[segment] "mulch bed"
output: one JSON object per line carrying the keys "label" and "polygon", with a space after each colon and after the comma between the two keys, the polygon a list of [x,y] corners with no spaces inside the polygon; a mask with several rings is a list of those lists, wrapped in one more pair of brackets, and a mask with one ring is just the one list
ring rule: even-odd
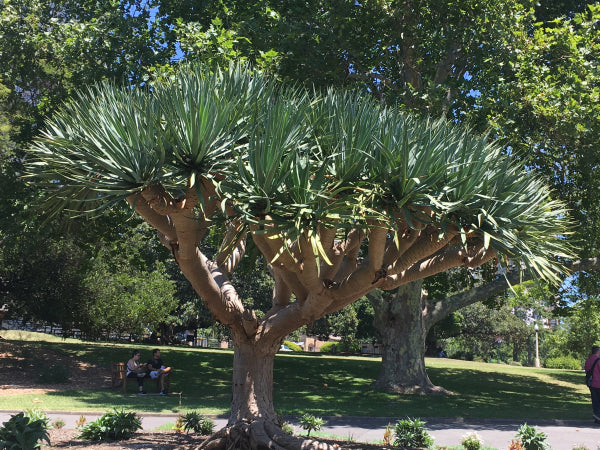
{"label": "mulch bed", "polygon": [[[92,450],[115,449],[137,449],[160,450],[172,450],[176,449],[187,450],[197,449],[206,437],[183,434],[172,431],[164,431],[140,432],[135,434],[131,439],[115,442],[101,442],[83,441],[76,438],[78,431],[70,429],[52,429],[49,433],[52,447],[57,448],[82,449]],[[355,450],[384,450],[390,447],[385,447],[381,445],[367,444],[352,442],[340,441],[329,439],[325,440],[321,438],[321,442],[327,442],[342,449]]]}

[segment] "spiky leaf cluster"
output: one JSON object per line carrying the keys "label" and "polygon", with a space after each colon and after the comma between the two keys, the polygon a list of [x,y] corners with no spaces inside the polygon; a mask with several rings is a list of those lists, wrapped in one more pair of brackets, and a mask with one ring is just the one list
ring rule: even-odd
{"label": "spiky leaf cluster", "polygon": [[463,247],[474,240],[512,260],[519,261],[549,280],[559,268],[548,256],[569,257],[567,212],[563,204],[553,199],[547,186],[531,172],[527,172],[506,156],[498,145],[455,124],[409,115],[353,93],[330,90],[323,95],[280,84],[262,74],[240,65],[223,70],[192,66],[181,70],[172,82],[154,85],[152,90],[130,90],[107,83],[85,90],[50,121],[46,131],[32,148],[31,173],[50,190],[48,207],[54,212],[68,208],[81,212],[106,207],[152,185],[161,185],[176,198],[200,181],[212,183],[223,214],[235,216],[255,232],[281,236],[289,246],[303,233],[311,240],[315,254],[323,254],[316,228],[322,226],[334,228],[340,232],[354,228],[384,227],[398,243],[401,223],[414,228],[434,226],[442,239],[450,229],[458,229]]}

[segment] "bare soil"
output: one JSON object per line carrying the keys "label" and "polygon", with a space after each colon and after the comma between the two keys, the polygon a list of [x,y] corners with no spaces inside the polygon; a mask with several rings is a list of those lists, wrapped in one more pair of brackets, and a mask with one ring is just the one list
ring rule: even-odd
{"label": "bare soil", "polygon": [[[78,431],[70,429],[60,429],[62,430],[51,429],[49,434],[52,447],[60,448],[96,450],[111,449],[145,449],[172,450],[179,449],[186,450],[197,449],[207,436],[199,436],[189,435],[172,431],[164,431],[140,432],[135,434],[131,439],[115,442],[96,442],[79,440],[76,438]],[[357,450],[384,450],[390,447],[385,447],[381,445],[367,444],[352,442],[347,442],[328,439],[323,441],[335,446],[340,449]]]}
{"label": "bare soil", "polygon": [[[69,389],[98,389],[110,386],[111,378],[110,369],[78,360],[39,346],[20,346],[0,338],[0,396],[34,393],[41,394],[54,391]],[[79,430],[63,428],[59,429],[53,428],[48,431],[52,447],[60,448],[96,450],[109,449],[149,449],[153,450],[182,449],[196,449],[207,437],[185,434],[172,431],[139,431],[131,439],[115,442],[97,442],[78,439]],[[40,374],[43,368],[61,365],[68,369],[69,379],[67,383],[55,384],[40,383]],[[323,440],[342,449],[357,450],[383,450],[386,446],[328,439]]]}

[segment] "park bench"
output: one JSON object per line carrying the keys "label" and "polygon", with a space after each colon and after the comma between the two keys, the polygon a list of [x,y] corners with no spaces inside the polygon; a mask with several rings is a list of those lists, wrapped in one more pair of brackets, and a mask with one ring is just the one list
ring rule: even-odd
{"label": "park bench", "polygon": [[[128,382],[133,382],[137,385],[136,379],[132,378],[127,378],[127,370],[126,363],[120,362],[111,362],[111,385],[113,389],[117,388],[122,386],[123,393],[126,393],[127,387]],[[165,379],[165,389],[168,393],[170,387],[170,383],[172,374],[171,372]],[[160,387],[159,378],[156,378],[156,388],[158,393],[160,391]],[[144,380],[148,379],[151,380],[149,373],[142,379]]]}

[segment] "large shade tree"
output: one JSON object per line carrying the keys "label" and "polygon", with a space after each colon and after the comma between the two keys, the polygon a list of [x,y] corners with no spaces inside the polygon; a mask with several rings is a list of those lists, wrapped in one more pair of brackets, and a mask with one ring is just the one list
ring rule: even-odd
{"label": "large shade tree", "polygon": [[[421,280],[406,284],[393,291],[374,291],[368,295],[376,313],[374,323],[383,346],[382,353],[382,364],[379,375],[373,384],[376,388],[399,393],[440,394],[449,392],[443,387],[434,385],[429,378],[425,366],[426,338],[432,327],[453,313],[465,307],[505,293],[508,284],[515,285],[529,279],[530,274],[511,271],[505,275],[500,273],[493,279],[450,295],[440,295],[428,296]],[[585,259],[566,262],[568,269],[574,272],[597,270],[600,262],[598,258]]]}
{"label": "large shade tree", "polygon": [[[501,147],[449,123],[410,116],[348,92],[310,93],[298,88],[286,87],[244,67],[234,66],[222,71],[195,67],[183,69],[168,83],[155,85],[151,91],[104,84],[85,91],[55,115],[30,151],[30,174],[47,190],[47,211],[100,212],[124,200],[157,231],[183,272],[216,319],[230,328],[234,345],[233,392],[229,424],[205,444],[212,448],[236,441],[239,448],[257,448],[269,441],[274,448],[299,448],[302,442],[280,433],[273,404],[272,387],[274,357],[284,337],[301,326],[340,309],[376,289],[387,290],[459,266],[476,267],[488,261],[518,261],[521,267],[553,282],[562,268],[553,258],[572,256],[564,238],[569,232],[568,213],[543,182],[503,155]],[[260,318],[240,301],[244,286],[235,286],[230,279],[251,244],[270,262],[274,283],[272,308]],[[222,248],[209,260],[202,249],[203,238],[211,228],[221,232]]]}

